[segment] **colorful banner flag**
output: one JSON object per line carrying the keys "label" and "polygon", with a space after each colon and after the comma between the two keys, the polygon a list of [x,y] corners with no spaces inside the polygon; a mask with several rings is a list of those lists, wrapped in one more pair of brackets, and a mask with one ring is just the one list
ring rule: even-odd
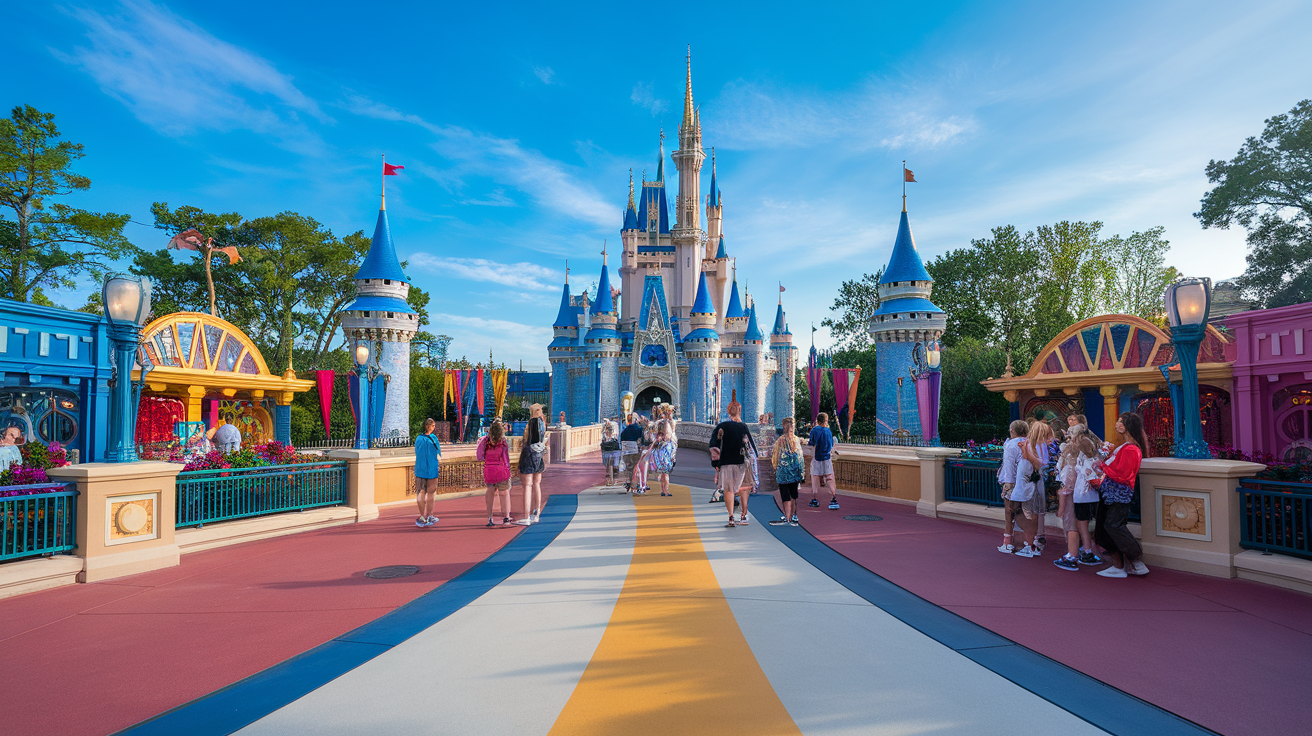
{"label": "colorful banner flag", "polygon": [[403,170],[405,167],[402,165],[395,165],[384,163],[384,175],[397,175],[396,171]]}
{"label": "colorful banner flag", "polygon": [[369,408],[371,433],[370,438],[376,439],[382,436],[382,426],[386,405],[386,389],[387,375],[378,375],[372,382],[370,395]]}
{"label": "colorful banner flag", "polygon": [[486,415],[484,403],[484,373],[484,369],[477,369],[476,390],[478,413],[482,416]]}
{"label": "colorful banner flag", "polygon": [[846,435],[849,429],[844,424],[850,425],[848,398],[849,384],[848,379],[849,369],[833,369],[831,372],[835,394],[835,417],[840,435]]}
{"label": "colorful banner flag", "polygon": [[321,417],[325,431],[325,438],[331,438],[330,423],[331,407],[335,383],[335,370],[315,370],[315,377],[317,393],[320,405]]}
{"label": "colorful banner flag", "polygon": [[861,371],[861,367],[859,366],[849,372],[849,385],[848,398],[849,404],[848,411],[849,433],[850,440],[850,428],[855,420],[855,407]]}
{"label": "colorful banner flag", "polygon": [[493,397],[495,404],[495,416],[503,416],[504,405],[507,392],[508,370],[496,370],[492,372],[492,383]]}
{"label": "colorful banner flag", "polygon": [[806,376],[810,400],[811,416],[811,423],[814,424],[818,418],[823,371],[818,364],[818,356],[816,348],[812,346],[809,355]]}

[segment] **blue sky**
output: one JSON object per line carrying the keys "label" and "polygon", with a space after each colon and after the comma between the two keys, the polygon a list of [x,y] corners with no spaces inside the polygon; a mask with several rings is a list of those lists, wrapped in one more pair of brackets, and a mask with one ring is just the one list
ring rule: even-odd
{"label": "blue sky", "polygon": [[[10,8],[5,66],[23,73],[0,76],[0,101],[52,111],[66,137],[87,146],[79,169],[94,181],[77,206],[128,213],[145,224],[154,200],[258,216],[285,210],[311,215],[340,233],[372,228],[377,206],[379,155],[407,168],[388,183],[393,237],[414,281],[432,293],[432,331],[453,335],[455,353],[542,366],[567,256],[579,284],[596,279],[603,238],[617,246],[629,169],[654,171],[659,128],[675,134],[682,106],[685,44],[692,43],[695,98],[702,110],[704,146],[717,148],[728,251],[738,259],[740,278],[767,303],[782,279],[790,322],[799,338],[827,314],[838,284],[885,263],[896,232],[903,158],[920,181],[909,186],[911,225],[925,260],[1008,223],[1025,229],[1063,219],[1103,220],[1109,235],[1163,225],[1172,248],[1167,262],[1192,275],[1230,278],[1244,271],[1243,230],[1202,231],[1192,216],[1207,185],[1203,170],[1209,158],[1230,158],[1263,121],[1312,95],[1312,6],[1296,3],[855,3],[844,6],[753,3],[625,4],[403,3],[399,4],[228,2],[27,4]],[[161,248],[167,238],[148,226],[132,225],[129,234],[138,245]],[[87,287],[61,301],[80,306]]]}

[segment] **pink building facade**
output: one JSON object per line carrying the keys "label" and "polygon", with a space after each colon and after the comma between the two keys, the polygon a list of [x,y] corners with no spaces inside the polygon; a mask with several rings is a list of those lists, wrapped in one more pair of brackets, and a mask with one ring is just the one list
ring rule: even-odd
{"label": "pink building facade", "polygon": [[1231,403],[1235,446],[1250,453],[1269,453],[1282,460],[1312,459],[1312,302],[1280,308],[1241,312],[1228,316],[1224,321],[1233,336],[1237,350],[1233,366],[1233,394]]}

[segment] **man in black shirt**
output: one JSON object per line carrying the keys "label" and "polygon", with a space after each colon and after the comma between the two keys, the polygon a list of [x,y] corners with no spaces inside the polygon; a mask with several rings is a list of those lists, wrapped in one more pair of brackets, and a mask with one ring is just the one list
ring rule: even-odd
{"label": "man in black shirt", "polygon": [[626,468],[630,469],[631,477],[630,482],[626,485],[629,491],[638,490],[634,488],[632,478],[636,473],[640,455],[640,444],[643,437],[643,428],[637,422],[637,414],[630,413],[625,417],[626,425],[619,436],[621,446],[622,458]]}
{"label": "man in black shirt", "polygon": [[[748,426],[741,421],[741,404],[734,399],[728,406],[729,420],[719,424],[713,429],[709,447],[713,448],[712,457],[718,453],[720,466],[720,485],[728,513],[727,527],[748,524],[748,498],[751,490],[742,488],[747,469],[747,446],[756,449]],[[739,496],[740,516],[736,522],[733,515],[735,493]]]}

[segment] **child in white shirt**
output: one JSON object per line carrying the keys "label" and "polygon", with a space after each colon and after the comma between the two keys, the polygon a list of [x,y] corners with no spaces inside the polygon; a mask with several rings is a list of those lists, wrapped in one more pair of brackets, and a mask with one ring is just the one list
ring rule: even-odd
{"label": "child in white shirt", "polygon": [[[1004,504],[1004,529],[1003,542],[997,551],[1028,557],[1038,556],[1033,548],[1034,533],[1031,528],[1037,519],[1024,502],[1029,500],[1034,492],[1035,484],[1029,480],[1030,465],[1022,456],[1021,443],[1025,441],[1029,425],[1023,420],[1014,420],[1009,427],[1010,438],[1004,445],[1002,462],[998,474],[998,481],[1001,485]],[[1025,544],[1020,551],[1016,553],[1012,540],[1012,532],[1016,523],[1020,524]]]}

